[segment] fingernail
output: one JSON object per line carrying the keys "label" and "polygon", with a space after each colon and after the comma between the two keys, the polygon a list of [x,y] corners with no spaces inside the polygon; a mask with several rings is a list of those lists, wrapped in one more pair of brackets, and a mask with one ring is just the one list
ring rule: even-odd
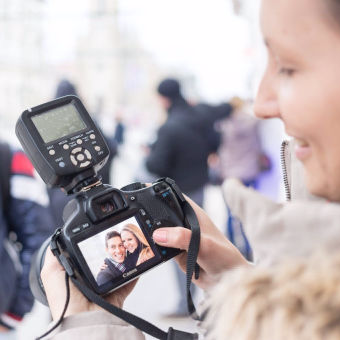
{"label": "fingernail", "polygon": [[163,243],[167,243],[167,231],[161,230],[156,230],[153,234],[153,239],[157,242]]}

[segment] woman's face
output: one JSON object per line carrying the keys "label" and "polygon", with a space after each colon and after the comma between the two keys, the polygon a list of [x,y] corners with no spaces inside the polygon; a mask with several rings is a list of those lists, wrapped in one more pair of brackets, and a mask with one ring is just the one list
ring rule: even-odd
{"label": "woman's face", "polygon": [[123,243],[124,246],[128,252],[133,253],[138,246],[138,242],[136,238],[132,232],[124,230],[124,231],[121,232],[121,236]]}
{"label": "woman's face", "polygon": [[255,105],[255,112],[258,117],[265,118],[277,117],[283,120],[287,134],[295,138],[296,144],[295,154],[303,164],[307,187],[311,193],[336,201],[340,201],[340,51],[340,28],[333,21],[323,0],[262,0],[261,19],[261,26],[268,53],[268,65],[260,85]]}

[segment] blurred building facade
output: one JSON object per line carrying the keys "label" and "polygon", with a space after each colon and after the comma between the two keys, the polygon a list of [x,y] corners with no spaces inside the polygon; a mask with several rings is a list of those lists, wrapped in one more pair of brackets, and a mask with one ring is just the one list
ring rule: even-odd
{"label": "blurred building facade", "polygon": [[[60,79],[66,77],[75,83],[90,112],[113,114],[120,107],[130,105],[129,111],[144,111],[148,115],[152,115],[151,107],[155,107],[155,96],[150,90],[158,80],[161,72],[152,58],[133,37],[119,28],[119,7],[117,1],[94,0],[81,0],[81,13],[76,12],[80,2],[72,5],[68,1],[60,0],[56,11],[54,1],[30,0],[0,0],[0,132],[12,130],[19,114],[26,108],[53,98],[56,85]],[[71,45],[66,43],[71,35],[75,35],[74,42],[66,53],[61,53],[59,60],[57,54]],[[75,29],[79,21],[82,31],[72,31],[73,17]],[[62,46],[65,38],[66,44]]]}
{"label": "blurred building facade", "polygon": [[41,2],[21,1],[16,0],[12,1],[6,1],[2,0],[0,8],[0,100],[0,114],[2,131],[13,124],[15,113],[18,113],[34,101],[30,100],[35,97],[38,90],[44,92],[45,83],[43,80],[46,69],[43,60],[42,53],[43,45],[42,22],[44,14],[44,7]]}

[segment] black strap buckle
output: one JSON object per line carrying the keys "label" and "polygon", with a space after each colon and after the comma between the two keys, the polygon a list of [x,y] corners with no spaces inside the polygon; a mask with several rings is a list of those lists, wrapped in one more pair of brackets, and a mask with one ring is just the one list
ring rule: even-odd
{"label": "black strap buckle", "polygon": [[198,333],[190,333],[178,330],[176,330],[171,327],[170,327],[168,331],[168,335],[167,340],[198,340],[199,336]]}
{"label": "black strap buckle", "polygon": [[164,178],[161,179],[161,180],[166,182],[166,183],[170,185],[170,186],[173,190],[180,201],[181,204],[185,202],[186,202],[186,200],[183,194],[179,188],[175,181],[168,177]]}
{"label": "black strap buckle", "polygon": [[50,247],[53,254],[55,256],[58,258],[59,258],[60,252],[57,244],[57,240],[59,237],[61,233],[61,228],[58,228],[54,233],[51,238],[50,243]]}

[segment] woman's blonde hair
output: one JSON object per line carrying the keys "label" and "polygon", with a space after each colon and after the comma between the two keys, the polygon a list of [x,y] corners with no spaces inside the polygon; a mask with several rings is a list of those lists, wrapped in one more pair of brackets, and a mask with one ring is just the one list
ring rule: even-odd
{"label": "woman's blonde hair", "polygon": [[154,254],[152,250],[143,233],[139,227],[133,224],[129,223],[130,224],[127,224],[122,228],[121,233],[124,231],[127,231],[133,234],[136,239],[143,245],[143,248],[140,253],[137,261],[136,265],[138,265],[149,259],[154,256]]}
{"label": "woman's blonde hair", "polygon": [[208,339],[220,340],[224,339],[233,340],[288,340],[292,339],[325,340],[340,339],[340,255],[319,255],[307,259],[290,261],[272,268],[251,268],[240,269],[224,276],[212,293],[208,303],[209,312],[206,321],[206,326],[208,330]]}

